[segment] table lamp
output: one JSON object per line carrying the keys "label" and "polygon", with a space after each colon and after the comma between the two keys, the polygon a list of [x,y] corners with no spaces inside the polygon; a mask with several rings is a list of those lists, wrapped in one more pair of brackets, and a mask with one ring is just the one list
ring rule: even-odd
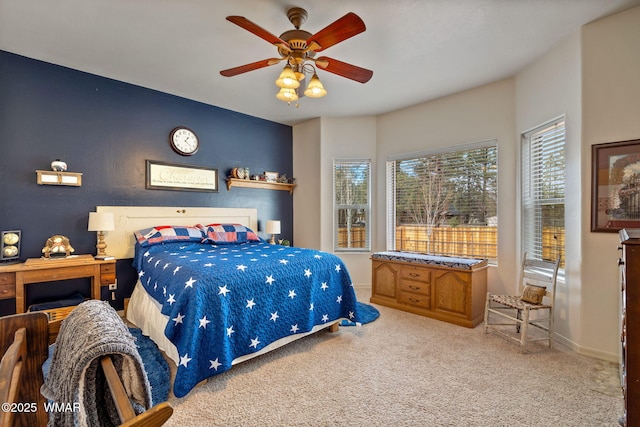
{"label": "table lamp", "polygon": [[281,233],[281,226],[280,221],[276,220],[268,220],[266,224],[266,230],[265,228],[266,233],[271,235],[269,242],[271,244],[275,244],[275,238],[274,236]]}
{"label": "table lamp", "polygon": [[97,245],[96,243],[97,253],[94,259],[103,260],[113,258],[106,254],[106,249],[107,245],[104,240],[104,231],[110,231],[115,230],[113,213],[105,212],[89,212],[88,231],[97,231]]}

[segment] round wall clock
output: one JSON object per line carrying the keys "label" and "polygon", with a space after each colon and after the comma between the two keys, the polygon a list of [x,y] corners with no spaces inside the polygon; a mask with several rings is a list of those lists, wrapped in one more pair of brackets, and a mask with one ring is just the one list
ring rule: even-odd
{"label": "round wall clock", "polygon": [[171,146],[178,154],[187,156],[195,154],[199,148],[199,140],[195,132],[188,128],[183,126],[180,126],[175,128],[171,131],[169,141]]}

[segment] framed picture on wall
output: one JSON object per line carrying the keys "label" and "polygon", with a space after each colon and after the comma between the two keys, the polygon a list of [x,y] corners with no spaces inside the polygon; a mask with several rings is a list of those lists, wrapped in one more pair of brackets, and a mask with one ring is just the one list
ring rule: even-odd
{"label": "framed picture on wall", "polygon": [[146,163],[146,189],[175,190],[184,191],[218,192],[218,178],[217,169],[200,166],[177,164],[147,160]]}
{"label": "framed picture on wall", "polygon": [[592,145],[592,179],[591,212],[591,232],[616,232],[624,228],[640,228],[640,140],[632,140]]}

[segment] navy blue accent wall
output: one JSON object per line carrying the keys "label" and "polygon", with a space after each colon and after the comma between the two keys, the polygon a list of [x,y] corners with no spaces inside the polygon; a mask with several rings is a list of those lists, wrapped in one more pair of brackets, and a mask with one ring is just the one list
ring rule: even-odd
{"label": "navy blue accent wall", "polygon": [[[226,189],[225,178],[232,167],[248,167],[252,172],[275,171],[292,176],[292,131],[291,127],[156,91],[0,51],[0,230],[22,229],[21,259],[39,256],[47,238],[55,234],[67,235],[78,254],[95,253],[95,233],[87,231],[88,213],[100,205],[197,206],[208,207],[254,207],[258,210],[260,232],[269,218],[282,220],[282,238],[292,239],[292,196],[286,191],[238,188]],[[146,159],[218,168],[218,193],[145,189],[145,163]],[[35,169],[49,170],[51,160],[61,159],[67,162],[69,171],[83,173],[81,187],[38,186]],[[194,156],[187,157],[176,154],[168,144],[168,134],[177,125],[187,126],[198,134],[202,145]],[[62,282],[57,284],[37,285],[27,295],[29,302],[70,294],[75,285]],[[131,292],[135,277],[128,261],[118,261],[119,289],[115,306],[121,306],[121,300]],[[0,301],[0,315],[13,312],[13,300]]]}

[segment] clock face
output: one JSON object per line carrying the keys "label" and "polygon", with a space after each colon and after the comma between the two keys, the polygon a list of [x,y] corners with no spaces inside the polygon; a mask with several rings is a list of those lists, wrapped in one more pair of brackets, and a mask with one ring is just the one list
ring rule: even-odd
{"label": "clock face", "polygon": [[170,143],[172,147],[178,154],[185,155],[191,155],[197,152],[199,145],[199,140],[195,133],[191,130],[185,127],[177,127],[171,131],[170,138]]}

